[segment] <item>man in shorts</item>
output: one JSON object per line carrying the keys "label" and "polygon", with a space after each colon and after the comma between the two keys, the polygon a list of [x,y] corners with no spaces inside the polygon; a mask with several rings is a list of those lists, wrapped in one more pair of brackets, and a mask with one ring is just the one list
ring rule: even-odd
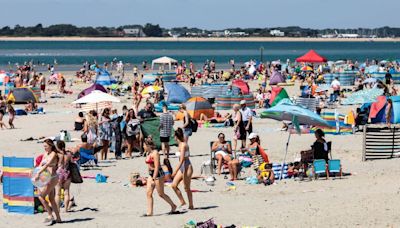
{"label": "man in shorts", "polygon": [[169,153],[170,149],[169,145],[169,141],[174,123],[174,119],[172,115],[168,112],[168,108],[166,103],[164,101],[162,105],[163,112],[160,116],[160,123],[159,127],[160,135],[160,140],[164,157],[165,155],[168,160],[169,156]]}

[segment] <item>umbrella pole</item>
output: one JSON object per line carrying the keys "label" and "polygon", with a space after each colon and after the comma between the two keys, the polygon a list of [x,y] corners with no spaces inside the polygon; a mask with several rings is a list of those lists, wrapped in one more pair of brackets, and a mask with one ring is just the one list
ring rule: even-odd
{"label": "umbrella pole", "polygon": [[279,180],[281,180],[283,175],[284,168],[284,164],[287,156],[289,144],[291,136],[289,129],[288,130],[288,140],[287,138],[285,153],[283,161],[281,166],[281,170]]}

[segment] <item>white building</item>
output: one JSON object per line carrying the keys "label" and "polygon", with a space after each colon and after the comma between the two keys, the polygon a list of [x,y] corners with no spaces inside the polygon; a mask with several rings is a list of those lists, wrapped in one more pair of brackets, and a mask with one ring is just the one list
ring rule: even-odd
{"label": "white building", "polygon": [[124,36],[142,37],[146,36],[145,35],[142,30],[141,28],[131,28],[127,29],[123,29]]}
{"label": "white building", "polygon": [[285,33],[280,31],[281,30],[279,30],[273,29],[275,30],[271,30],[270,33],[271,36],[282,37],[286,34]]}

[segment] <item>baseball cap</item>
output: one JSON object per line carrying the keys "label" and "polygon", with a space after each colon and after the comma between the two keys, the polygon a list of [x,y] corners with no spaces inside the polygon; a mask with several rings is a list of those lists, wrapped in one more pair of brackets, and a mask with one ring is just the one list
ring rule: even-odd
{"label": "baseball cap", "polygon": [[254,133],[251,133],[248,137],[248,139],[252,139],[257,137],[258,135],[259,134],[252,132]]}
{"label": "baseball cap", "polygon": [[246,101],[245,100],[241,100],[240,103],[240,105],[246,104]]}

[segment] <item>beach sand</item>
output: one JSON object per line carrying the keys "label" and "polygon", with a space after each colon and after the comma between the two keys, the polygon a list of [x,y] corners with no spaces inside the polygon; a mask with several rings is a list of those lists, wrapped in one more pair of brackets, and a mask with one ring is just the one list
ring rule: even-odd
{"label": "beach sand", "polygon": [[[238,227],[247,226],[272,227],[356,227],[398,227],[400,223],[400,183],[398,179],[400,168],[398,159],[362,162],[362,134],[358,133],[354,135],[338,136],[327,135],[326,139],[333,142],[332,153],[334,158],[341,159],[344,171],[353,174],[339,179],[304,181],[285,180],[271,186],[257,185],[249,185],[242,181],[235,182],[236,190],[228,191],[224,176],[217,176],[216,186],[210,187],[200,180],[192,180],[192,188],[202,192],[193,193],[196,210],[190,211],[180,215],[165,215],[169,210],[168,205],[154,193],[154,217],[144,218],[140,216],[146,212],[146,188],[133,188],[128,185],[130,172],[136,171],[147,177],[147,172],[143,157],[130,160],[112,160],[101,162],[99,170],[82,171],[82,175],[93,175],[100,173],[109,176],[108,183],[99,184],[91,179],[84,179],[84,184],[72,185],[71,189],[77,204],[73,212],[60,214],[65,223],[55,226],[67,227],[181,227],[190,220],[203,221],[213,218],[217,224],[226,226],[234,224]],[[48,104],[40,104],[48,112],[44,115],[18,116],[15,121],[16,130],[0,130],[0,156],[33,157],[43,152],[43,145],[35,141],[19,142],[27,137],[55,136],[63,129],[71,131],[73,138],[79,138],[80,133],[72,131],[74,119],[79,111],[69,104],[76,99],[78,91],[89,86],[88,84],[77,84],[72,88],[74,93],[62,99],[48,99]],[[282,123],[266,119],[255,119],[254,130],[260,133],[262,144],[273,162],[282,162],[288,133],[279,131]],[[200,174],[201,163],[209,159],[209,142],[215,140],[219,132],[224,132],[230,140],[233,134],[231,128],[201,128],[191,137],[189,142],[195,174]],[[41,227],[46,214],[25,215],[13,214],[0,210],[0,227]],[[300,150],[308,149],[315,140],[313,134],[292,135],[287,161],[293,161]],[[290,96],[300,94],[298,86],[286,87]],[[176,204],[178,200],[170,187],[166,187],[166,192]],[[120,112],[122,105],[131,105],[131,101],[121,97],[122,103],[115,106]],[[352,106],[339,107],[340,113],[347,113]],[[172,158],[173,166],[177,164],[178,158]],[[67,143],[67,147],[73,147],[76,143]],[[72,75],[72,72],[64,72],[64,75]],[[252,88],[256,88],[256,82],[252,82]],[[246,176],[251,170],[246,168]],[[49,88],[55,90],[54,85]]]}

